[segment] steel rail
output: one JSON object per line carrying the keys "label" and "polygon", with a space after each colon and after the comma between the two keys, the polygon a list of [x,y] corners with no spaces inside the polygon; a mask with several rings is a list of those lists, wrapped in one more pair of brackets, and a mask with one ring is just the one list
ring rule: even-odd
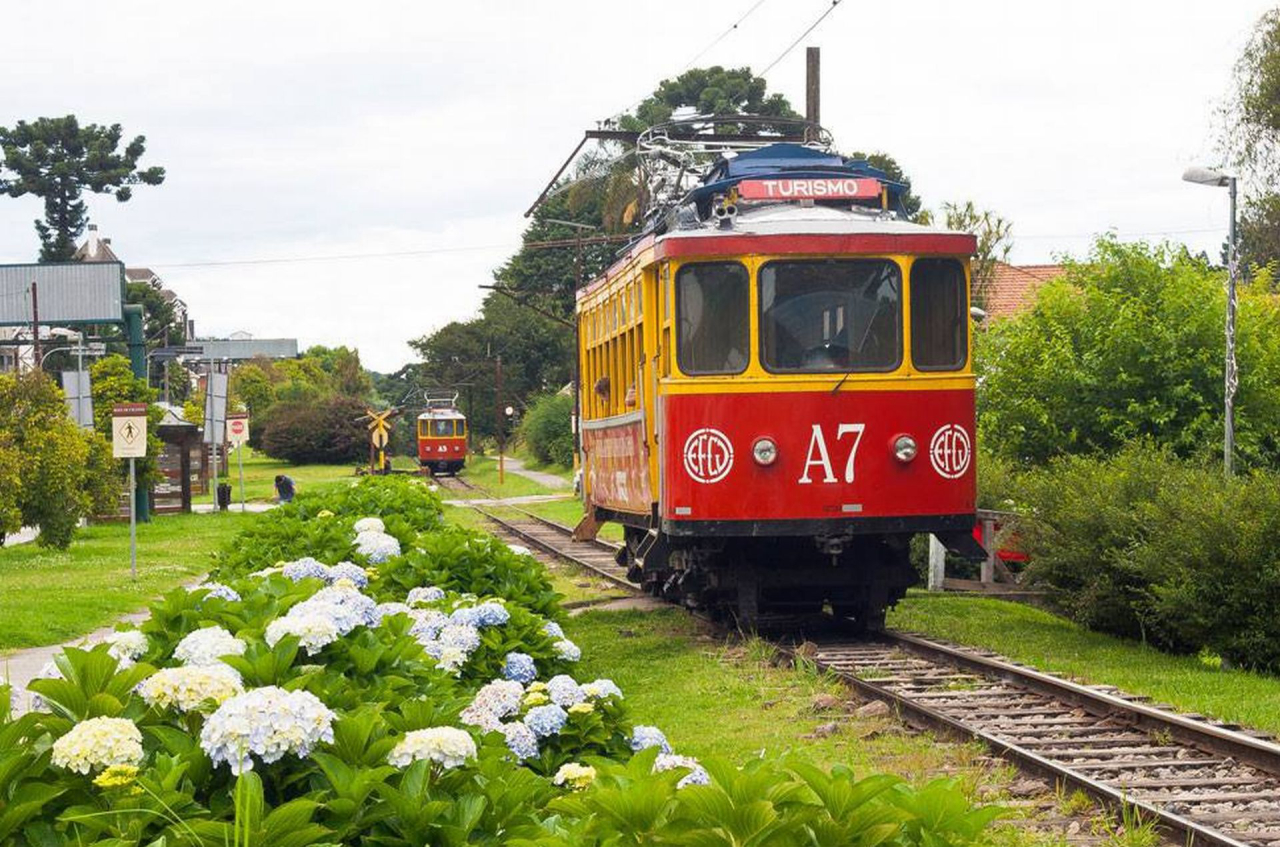
{"label": "steel rail", "polygon": [[1019,666],[902,632],[890,631],[884,633],[884,639],[927,657],[939,657],[945,662],[985,675],[999,678],[1016,685],[1071,704],[1099,716],[1121,713],[1136,726],[1145,730],[1164,732],[1179,741],[1280,775],[1280,744],[1231,729],[1156,708],[1029,668]]}
{"label": "steel rail", "polygon": [[[1219,847],[1249,847],[1249,843],[1236,840],[1227,834],[1146,802],[1134,799],[1123,791],[1086,775],[986,731],[959,721],[913,699],[848,671],[837,669],[818,660],[817,666],[834,674],[864,697],[880,700],[892,705],[903,719],[914,725],[939,732],[950,737],[965,740],[977,739],[996,754],[1013,762],[1023,769],[1084,792],[1116,811],[1127,807],[1135,809],[1184,836],[1187,844],[1210,844]],[[780,652],[794,659],[797,652],[792,648],[778,646]],[[889,633],[889,639],[894,640],[897,634]]]}
{"label": "steel rail", "polygon": [[[1280,775],[1280,745],[1225,727],[1169,712],[1031,669],[905,633],[890,631],[882,634],[881,642],[932,662],[1008,683],[1016,689],[1045,697],[1082,711],[1099,720],[1119,719],[1136,730],[1163,733],[1186,748],[1230,758],[1271,774]],[[1103,779],[1091,777],[1086,772],[1099,769],[1098,763],[1065,763],[1054,760],[1008,738],[946,714],[907,693],[902,693],[820,658],[815,664],[833,673],[860,695],[890,703],[908,723],[957,738],[978,740],[995,753],[1027,771],[1084,792],[1112,810],[1135,809],[1165,829],[1178,833],[1189,844],[1204,844],[1219,847],[1246,847],[1250,842],[1242,841],[1231,834],[1139,798]],[[506,520],[476,508],[490,520],[544,552],[567,559],[635,592],[640,587]],[[571,536],[570,528],[517,507],[517,511],[565,538]],[[775,642],[778,653],[795,658],[798,650]],[[615,551],[617,546],[597,540],[595,544],[603,550]],[[825,646],[838,650],[839,644]]]}

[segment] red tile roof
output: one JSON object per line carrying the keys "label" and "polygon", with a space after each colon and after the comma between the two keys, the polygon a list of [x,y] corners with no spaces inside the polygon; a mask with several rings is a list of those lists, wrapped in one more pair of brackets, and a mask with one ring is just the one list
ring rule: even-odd
{"label": "red tile roof", "polygon": [[997,261],[991,280],[986,289],[983,306],[989,316],[998,318],[1010,316],[1031,304],[1038,289],[1041,285],[1062,275],[1066,270],[1060,265],[1032,265],[1016,266]]}

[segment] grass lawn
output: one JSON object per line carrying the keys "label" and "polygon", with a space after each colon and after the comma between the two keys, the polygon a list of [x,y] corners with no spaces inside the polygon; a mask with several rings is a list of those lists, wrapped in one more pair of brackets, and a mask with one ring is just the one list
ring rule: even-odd
{"label": "grass lawn", "polygon": [[1026,605],[978,597],[914,592],[888,615],[888,625],[999,652],[1007,658],[1090,683],[1114,685],[1127,692],[1146,696],[1175,707],[1280,734],[1280,678],[1233,670],[1222,670],[1195,656],[1170,656],[1143,645],[1090,631],[1060,617]]}
{"label": "grass lawn", "polygon": [[120,616],[139,609],[156,596],[205,572],[211,563],[209,558],[230,536],[244,528],[254,516],[235,513],[162,516],[138,527],[138,582],[130,580],[128,523],[101,524],[80,530],[66,552],[45,548],[31,543],[0,549],[0,650],[59,643],[115,622]]}
{"label": "grass lawn", "polygon": [[[304,491],[313,485],[355,479],[355,465],[295,465],[268,457],[263,454],[244,447],[244,492],[246,501],[253,502],[271,501],[275,499],[274,479],[277,474],[285,474],[294,480],[297,491]],[[219,482],[229,482],[232,486],[232,501],[238,503],[240,498],[239,469],[237,451],[232,451],[228,459],[229,474],[219,478]],[[192,498],[194,503],[213,503],[213,497],[212,493]],[[397,468],[403,463],[393,463]]]}
{"label": "grass lawn", "polygon": [[572,468],[553,463],[541,463],[525,446],[521,445],[514,450],[515,455],[521,460],[528,469],[535,470],[556,475],[571,483],[573,479],[574,472]]}

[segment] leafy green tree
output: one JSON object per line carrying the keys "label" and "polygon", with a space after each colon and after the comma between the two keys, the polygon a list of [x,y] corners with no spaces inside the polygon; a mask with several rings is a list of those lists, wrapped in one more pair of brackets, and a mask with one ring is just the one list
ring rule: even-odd
{"label": "leafy green tree", "polygon": [[3,166],[0,170],[0,190],[15,198],[31,194],[44,200],[44,219],[34,222],[41,241],[40,262],[69,261],[75,250],[75,242],[88,222],[87,208],[82,198],[83,191],[114,195],[119,202],[129,201],[135,184],[160,185],[166,176],[163,167],[138,168],[138,162],[145,152],[145,137],[140,135],[119,149],[123,136],[122,126],[81,125],[74,114],[59,118],[42,117],[32,122],[20,121],[11,129],[0,127],[0,149],[3,153]]}
{"label": "leafy green tree", "polygon": [[185,329],[180,323],[173,303],[163,295],[161,289],[145,281],[132,281],[127,283],[126,301],[131,304],[141,304],[144,310],[144,333],[150,348],[181,344],[185,337]]}
{"label": "leafy green tree", "polygon": [[542,317],[499,295],[491,295],[484,303],[480,316],[470,321],[451,323],[430,335],[409,342],[423,360],[417,378],[420,384],[448,388],[472,386],[461,392],[461,399],[475,434],[480,436],[494,435],[495,383],[496,356],[503,358],[503,393],[501,404],[522,408],[529,396],[559,389],[572,379],[574,333],[568,328]]}
{"label": "leafy green tree", "polygon": [[[1184,456],[1220,454],[1222,439],[1224,272],[1171,247],[1120,243],[1113,237],[1102,237],[1085,260],[1067,262],[1065,276],[1042,287],[1032,308],[995,324],[977,338],[979,424],[986,446],[1013,459],[1038,463],[1060,454],[1108,452],[1141,437]],[[1238,354],[1240,380],[1236,411],[1237,456],[1244,465],[1275,466],[1280,459],[1280,306],[1259,282],[1241,289]]]}
{"label": "leafy green tree", "polygon": [[[98,432],[81,430],[67,415],[64,395],[51,379],[39,371],[20,375],[0,374],[0,430],[7,442],[2,452],[20,455],[16,501],[21,524],[40,527],[39,543],[64,548],[69,544],[79,519],[112,507],[121,487],[104,456],[110,457],[110,446]],[[0,511],[6,527],[12,525],[12,504]],[[12,472],[4,470],[8,461],[0,458],[0,476]],[[10,492],[0,503],[14,496]]]}
{"label": "leafy green tree", "polygon": [[1223,141],[1232,165],[1245,177],[1239,233],[1241,256],[1246,266],[1263,266],[1280,260],[1280,7],[1266,13],[1256,23],[1252,34],[1235,66],[1233,91],[1225,109],[1226,129]]}
{"label": "leafy green tree", "polygon": [[6,434],[0,437],[0,544],[6,536],[19,530],[22,525],[21,496],[21,455],[14,446],[12,436]]}
{"label": "leafy green tree", "polygon": [[972,297],[976,305],[983,306],[998,262],[1007,262],[1012,248],[1012,223],[990,210],[978,210],[971,200],[961,204],[948,202],[942,205],[945,222],[947,229],[971,233],[976,236],[977,242],[976,254],[971,265],[972,287]]}
{"label": "leafy green tree", "polygon": [[530,405],[520,424],[520,435],[536,459],[544,463],[554,463],[568,468],[573,462],[573,436],[571,428],[571,416],[573,412],[573,397],[561,394],[551,394],[537,398]]}
{"label": "leafy green tree", "polygon": [[329,384],[336,393],[352,397],[364,397],[372,394],[373,388],[372,380],[361,364],[358,351],[343,346],[332,348],[317,345],[308,349],[303,356],[303,360],[314,360],[328,377]]}
{"label": "leafy green tree", "polygon": [[753,74],[750,68],[725,69],[719,65],[708,68],[693,68],[672,79],[663,80],[651,95],[638,105],[634,114],[622,116],[619,123],[622,128],[637,131],[671,120],[675,110],[691,107],[700,115],[729,116],[748,114],[769,117],[792,118],[799,117],[785,97],[778,93],[768,94],[766,80]]}
{"label": "leafy green tree", "polygon": [[896,159],[884,152],[865,153],[860,151],[847,155],[851,159],[864,159],[871,165],[885,172],[892,181],[902,183],[908,186],[901,196],[902,211],[908,220],[916,220],[922,209],[922,199],[912,192],[910,179]]}

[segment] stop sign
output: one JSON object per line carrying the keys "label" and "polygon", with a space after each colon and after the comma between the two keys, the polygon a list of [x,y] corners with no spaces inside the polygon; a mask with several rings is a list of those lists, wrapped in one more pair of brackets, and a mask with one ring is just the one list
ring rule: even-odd
{"label": "stop sign", "polygon": [[238,446],[246,442],[249,436],[249,423],[247,415],[236,415],[232,416],[228,416],[227,422],[228,442],[233,446]]}

